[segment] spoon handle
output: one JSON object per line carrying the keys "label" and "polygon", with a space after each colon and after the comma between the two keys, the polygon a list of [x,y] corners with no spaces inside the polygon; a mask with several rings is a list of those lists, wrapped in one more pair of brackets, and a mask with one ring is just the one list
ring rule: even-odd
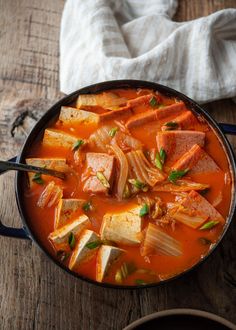
{"label": "spoon handle", "polygon": [[6,171],[13,170],[17,170],[29,172],[33,172],[43,174],[52,176],[57,177],[61,179],[65,179],[65,173],[58,171],[30,165],[18,163],[16,163],[8,161],[0,161],[0,170]]}

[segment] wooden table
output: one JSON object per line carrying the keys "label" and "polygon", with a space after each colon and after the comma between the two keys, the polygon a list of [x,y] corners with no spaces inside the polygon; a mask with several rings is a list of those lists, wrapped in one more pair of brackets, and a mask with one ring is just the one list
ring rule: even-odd
{"label": "wooden table", "polygon": [[[32,242],[0,237],[0,329],[86,329],[96,330],[120,329],[136,319],[153,312],[168,309],[185,307],[206,310],[220,315],[236,323],[236,250],[235,219],[223,242],[211,258],[197,269],[186,276],[166,285],[151,289],[143,289],[142,291],[105,289],[91,285],[71,277],[51,262],[47,258]],[[0,0],[0,137],[1,159],[7,159],[17,154],[30,126],[34,123],[33,117],[38,117],[56,100],[61,96],[59,91],[58,68],[59,47],[58,42],[60,21],[64,0]],[[178,11],[175,18],[178,21],[193,19],[229,7],[236,7],[236,0],[185,0],[180,2]],[[14,197],[13,173],[0,177],[0,218],[9,225],[20,226],[20,220]],[[236,123],[236,105],[230,100],[223,100],[206,105],[205,108],[219,121]],[[25,113],[23,126],[14,130],[15,136],[11,135],[12,124],[20,113]],[[236,148],[236,139],[229,136],[232,145]]]}

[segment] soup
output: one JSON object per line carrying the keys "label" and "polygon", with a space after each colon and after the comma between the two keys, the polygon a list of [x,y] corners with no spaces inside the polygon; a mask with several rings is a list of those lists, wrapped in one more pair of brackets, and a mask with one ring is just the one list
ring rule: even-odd
{"label": "soup", "polygon": [[66,179],[62,180],[48,176],[30,173],[26,184],[24,200],[31,226],[40,241],[53,256],[74,272],[98,282],[132,286],[159,282],[172,277],[192,267],[214,246],[222,232],[229,212],[231,196],[231,176],[227,157],[221,144],[214,131],[201,116],[195,114],[180,100],[146,89],[116,89],[96,94],[80,95],[74,105],[62,107],[58,119],[49,127],[44,130],[43,138],[32,146],[31,151],[26,160],[28,164],[54,169],[66,173]]}

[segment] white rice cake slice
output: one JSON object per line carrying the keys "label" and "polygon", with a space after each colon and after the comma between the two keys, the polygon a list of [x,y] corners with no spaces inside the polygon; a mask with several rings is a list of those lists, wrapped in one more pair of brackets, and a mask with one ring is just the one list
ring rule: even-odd
{"label": "white rice cake slice", "polygon": [[45,129],[44,134],[43,140],[43,144],[44,146],[57,147],[63,147],[67,149],[72,149],[73,146],[80,138],[64,132],[65,131],[63,131],[56,129]]}
{"label": "white rice cake slice", "polygon": [[115,247],[106,245],[102,245],[99,250],[98,253],[97,257],[96,270],[96,279],[98,282],[102,282],[105,276],[107,275],[110,268],[114,263],[114,262],[118,260],[121,255],[125,252],[125,250]]}
{"label": "white rice cake slice", "polygon": [[95,113],[83,110],[81,109],[80,111],[79,109],[70,107],[62,106],[61,109],[60,113],[59,120],[66,124],[94,124],[94,125],[98,124],[99,120],[99,115]]}
{"label": "white rice cake slice", "polygon": [[55,247],[56,248],[62,244],[68,244],[68,240],[71,233],[73,233],[76,237],[80,236],[80,235],[84,229],[88,228],[90,224],[90,222],[89,218],[85,215],[81,215],[76,219],[72,222],[50,233],[49,237],[48,237]]}
{"label": "white rice cake slice", "polygon": [[[56,170],[61,171],[66,168],[66,159],[64,158],[28,158],[25,160],[27,165],[31,165],[40,167],[52,169]],[[35,175],[36,174],[32,172],[28,172],[29,182],[31,188],[33,184],[35,184],[33,180],[32,180]]]}
{"label": "white rice cake slice", "polygon": [[63,226],[68,223],[68,221],[72,218],[74,213],[80,208],[82,207],[82,206],[85,202],[85,200],[81,199],[61,199],[59,202],[55,211],[55,223],[54,228],[56,229]]}
{"label": "white rice cake slice", "polygon": [[102,224],[101,229],[101,240],[108,240],[113,242],[120,243],[128,245],[136,245],[140,244],[140,237],[137,236],[142,231],[142,219],[139,215],[141,206],[136,206],[128,211],[120,213],[114,214],[108,214],[110,213],[104,215]]}
{"label": "white rice cake slice", "polygon": [[97,245],[97,247],[91,249],[86,246],[89,243],[100,241],[99,237],[94,231],[86,229],[82,234],[79,241],[76,246],[72,254],[70,259],[69,266],[70,269],[74,269],[80,264],[83,262],[87,262],[88,261],[94,256],[97,251],[99,247],[99,245]]}

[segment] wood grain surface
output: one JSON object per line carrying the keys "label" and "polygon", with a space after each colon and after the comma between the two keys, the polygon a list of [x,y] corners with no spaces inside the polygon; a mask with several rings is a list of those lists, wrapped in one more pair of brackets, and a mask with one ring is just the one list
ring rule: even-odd
{"label": "wood grain surface", "polygon": [[[124,290],[104,289],[81,281],[71,277],[47,259],[37,246],[30,241],[19,240],[0,237],[0,329],[39,329],[63,329],[102,330],[121,329],[132,321],[150,313],[167,309],[184,307],[206,310],[220,315],[236,323],[236,219],[234,219],[229,231],[217,250],[209,259],[196,270],[185,276],[168,284],[153,289],[133,290]],[[51,104],[60,98],[58,74],[60,21],[64,0],[0,0],[0,159],[7,159],[17,154],[29,129],[34,123]],[[181,0],[174,20],[181,21],[188,20],[207,15],[223,8],[236,7],[236,0]],[[4,223],[18,227],[21,223],[14,196],[14,174],[9,173],[0,177],[0,218]],[[236,123],[236,105],[230,100],[222,100],[204,106],[219,122]],[[16,119],[22,121],[22,125],[17,128],[12,127]],[[236,138],[229,137],[232,146],[236,149]]]}

